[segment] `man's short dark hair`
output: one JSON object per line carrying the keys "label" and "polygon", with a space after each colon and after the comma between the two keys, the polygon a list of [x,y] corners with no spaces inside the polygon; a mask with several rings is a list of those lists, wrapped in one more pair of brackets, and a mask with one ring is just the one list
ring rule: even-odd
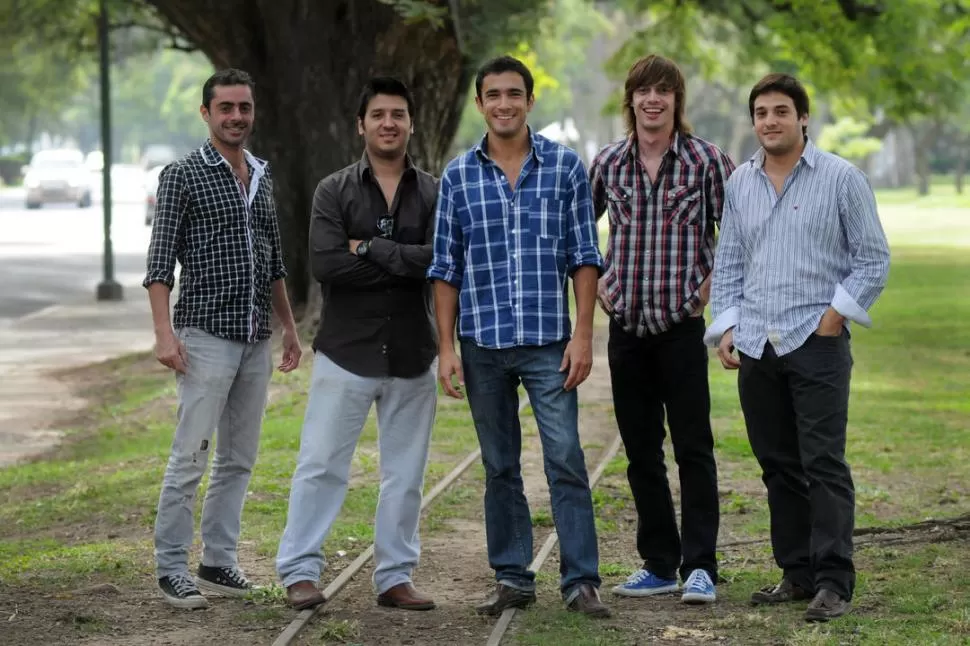
{"label": "man's short dark hair", "polygon": [[214,96],[216,86],[226,86],[247,85],[255,96],[255,85],[251,77],[247,72],[233,68],[228,68],[216,72],[206,80],[203,86],[202,97],[202,103],[207,109],[211,108],[211,102]]}
{"label": "man's short dark hair", "polygon": [[[753,124],[754,121],[755,101],[760,95],[775,92],[785,95],[792,99],[796,112],[797,117],[807,116],[810,111],[810,103],[808,95],[802,84],[793,76],[780,73],[773,73],[765,76],[753,87],[749,95],[749,113]],[[807,135],[807,127],[803,125],[803,135]]]}
{"label": "man's short dark hair", "polygon": [[415,108],[412,93],[404,82],[394,77],[374,77],[366,82],[360,94],[357,115],[359,119],[363,120],[370,102],[378,94],[401,97],[405,99],[409,116],[413,122]]}
{"label": "man's short dark hair", "polygon": [[523,79],[525,87],[527,99],[533,97],[534,85],[534,79],[528,67],[521,61],[511,56],[500,56],[486,62],[478,71],[475,83],[477,98],[482,99],[482,86],[485,77],[492,74],[499,74],[507,72],[514,72],[520,74]]}

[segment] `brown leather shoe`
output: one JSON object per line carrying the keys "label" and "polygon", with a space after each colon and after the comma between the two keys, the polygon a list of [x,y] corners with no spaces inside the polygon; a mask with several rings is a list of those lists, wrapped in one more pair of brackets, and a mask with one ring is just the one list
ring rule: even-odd
{"label": "brown leather shoe", "polygon": [[418,592],[410,582],[405,582],[394,586],[389,589],[377,597],[377,602],[379,606],[396,608],[419,611],[424,610],[430,610],[436,607],[434,601]]}
{"label": "brown leather shoe", "polygon": [[815,596],[806,609],[804,617],[807,622],[825,622],[842,616],[851,610],[851,603],[847,600],[842,598],[834,591],[824,588],[820,588]]}
{"label": "brown leather shoe", "polygon": [[502,614],[507,608],[514,608],[523,609],[536,602],[536,595],[534,591],[525,591],[499,583],[495,588],[492,594],[483,602],[476,606],[476,613],[482,615],[496,616]]}
{"label": "brown leather shoe", "polygon": [[600,599],[597,589],[588,583],[585,583],[580,585],[576,591],[571,593],[572,599],[567,605],[567,610],[580,613],[595,618],[607,618],[611,616],[610,610]]}
{"label": "brown leather shoe", "polygon": [[325,599],[322,593],[313,582],[305,579],[287,587],[287,598],[291,607],[298,610],[304,610],[324,603]]}
{"label": "brown leather shoe", "polygon": [[787,578],[783,578],[777,585],[764,587],[760,590],[753,593],[750,600],[752,605],[761,605],[785,603],[810,599],[813,597],[812,592],[806,590],[794,584]]}

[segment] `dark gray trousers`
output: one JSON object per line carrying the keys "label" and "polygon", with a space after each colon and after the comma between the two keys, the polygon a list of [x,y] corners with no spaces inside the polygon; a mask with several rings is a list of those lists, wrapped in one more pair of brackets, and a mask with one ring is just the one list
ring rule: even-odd
{"label": "dark gray trousers", "polygon": [[799,349],[779,358],[768,343],[760,360],[742,354],[738,380],[740,400],[752,449],[761,467],[767,492],[771,519],[771,541],[776,562],[791,582],[806,590],[829,589],[851,600],[855,582],[853,559],[854,487],[850,470],[845,458],[846,432],[852,358],[848,331],[837,337],[811,336]]}

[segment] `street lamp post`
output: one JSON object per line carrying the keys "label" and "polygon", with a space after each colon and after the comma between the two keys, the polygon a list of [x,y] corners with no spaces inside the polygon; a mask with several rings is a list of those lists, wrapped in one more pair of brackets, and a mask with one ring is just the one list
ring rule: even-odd
{"label": "street lamp post", "polygon": [[112,210],[111,175],[112,161],[111,119],[110,108],[110,77],[109,28],[107,11],[104,0],[100,0],[98,24],[100,55],[101,138],[103,161],[102,170],[103,192],[102,202],[103,208],[104,245],[103,254],[103,279],[97,286],[97,301],[119,301],[123,299],[123,288],[114,278],[114,264],[111,234]]}

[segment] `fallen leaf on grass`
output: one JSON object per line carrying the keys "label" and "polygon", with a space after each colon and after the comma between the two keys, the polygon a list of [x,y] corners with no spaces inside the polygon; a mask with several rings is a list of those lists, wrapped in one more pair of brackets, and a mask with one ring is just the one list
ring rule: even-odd
{"label": "fallen leaf on grass", "polygon": [[669,625],[664,628],[662,638],[666,640],[686,639],[690,639],[708,641],[716,641],[716,636],[712,633],[701,630],[680,627]]}

